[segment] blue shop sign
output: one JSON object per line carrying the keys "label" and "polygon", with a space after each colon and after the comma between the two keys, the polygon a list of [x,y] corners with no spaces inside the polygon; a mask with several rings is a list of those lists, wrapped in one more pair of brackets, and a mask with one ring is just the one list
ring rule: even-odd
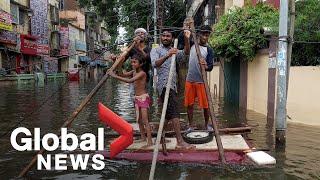
{"label": "blue shop sign", "polygon": [[82,41],[76,40],[75,43],[75,49],[78,51],[86,51],[86,43]]}

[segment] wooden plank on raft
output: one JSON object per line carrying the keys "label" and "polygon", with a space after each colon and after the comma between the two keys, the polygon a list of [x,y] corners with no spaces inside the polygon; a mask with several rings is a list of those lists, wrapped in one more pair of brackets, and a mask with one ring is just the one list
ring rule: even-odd
{"label": "wooden plank on raft", "polygon": [[[221,138],[222,144],[225,150],[232,151],[240,151],[249,150],[250,148],[243,137],[240,135],[222,135]],[[217,151],[218,149],[215,138],[213,138],[213,140],[207,143],[201,144],[195,144],[196,148],[197,149],[192,151]],[[139,140],[135,140],[133,144],[128,147],[127,150],[147,150],[151,152],[155,146],[151,146],[146,148],[144,146],[146,145],[146,141]],[[166,143],[167,150],[171,151],[175,151],[176,145],[177,143],[176,138],[167,138],[165,139],[169,142]],[[161,149],[161,146],[158,148]],[[153,141],[155,140],[154,138]]]}

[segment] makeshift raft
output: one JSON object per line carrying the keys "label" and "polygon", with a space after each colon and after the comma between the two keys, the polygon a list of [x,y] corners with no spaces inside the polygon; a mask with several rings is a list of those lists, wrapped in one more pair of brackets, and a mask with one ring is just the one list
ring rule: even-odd
{"label": "makeshift raft", "polygon": [[[247,133],[251,132],[252,128],[253,127],[247,126],[243,127],[231,128],[225,128],[219,129],[220,134],[238,134]],[[158,122],[151,122],[150,124],[152,133],[151,131],[153,137],[156,137],[159,124]],[[167,137],[174,136],[175,136],[175,132],[174,132],[171,124],[169,123],[165,130],[166,135]],[[137,123],[129,123],[132,125],[134,132],[133,132],[135,137],[140,135],[139,127]],[[110,138],[111,137],[118,137],[119,135],[118,133],[109,128],[105,135]],[[188,127],[186,123],[182,118],[180,121],[181,128],[181,132],[184,133]]]}
{"label": "makeshift raft", "polygon": [[[168,154],[164,155],[161,151],[162,151],[162,147],[160,144],[159,150],[158,161],[162,162],[179,163],[181,162],[186,163],[195,163],[216,164],[220,164],[218,149],[215,138],[213,136],[213,140],[207,143],[203,144],[195,144],[196,150],[186,150],[176,149],[177,141],[176,143],[176,138],[172,137],[166,139],[166,147]],[[225,134],[220,136],[225,153],[226,162],[230,163],[241,164],[247,162],[246,152],[250,151],[251,149],[246,141],[240,134],[236,135],[232,134]],[[153,150],[154,146],[152,146],[145,148],[147,142],[140,140],[134,140],[134,143],[128,147],[125,151],[117,155],[114,159],[121,160],[125,160],[145,162],[151,162],[153,155]],[[107,152],[99,152],[107,158],[110,158],[110,153],[106,151]],[[137,132],[138,128],[137,124],[132,124],[134,131]],[[153,142],[155,142],[155,138],[153,138]]]}

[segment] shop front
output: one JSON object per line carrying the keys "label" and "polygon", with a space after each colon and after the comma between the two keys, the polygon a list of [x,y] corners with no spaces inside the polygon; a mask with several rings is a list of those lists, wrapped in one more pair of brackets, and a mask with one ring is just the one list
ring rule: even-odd
{"label": "shop front", "polygon": [[20,62],[21,56],[20,56],[18,43],[19,39],[16,33],[9,31],[4,30],[0,30],[0,64],[1,74],[13,74],[20,73]]}
{"label": "shop front", "polygon": [[21,62],[23,65],[21,69],[27,74],[32,73],[37,70],[42,69],[42,64],[39,57],[37,57],[37,47],[38,49],[37,42],[37,38],[34,36],[29,35],[25,35],[21,34],[20,36],[20,40],[21,44],[20,50],[22,54],[22,58]]}

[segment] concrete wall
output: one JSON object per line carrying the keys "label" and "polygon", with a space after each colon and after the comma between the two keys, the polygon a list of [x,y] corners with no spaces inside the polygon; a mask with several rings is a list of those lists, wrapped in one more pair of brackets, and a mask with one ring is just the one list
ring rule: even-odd
{"label": "concrete wall", "polygon": [[[29,7],[29,0],[10,0],[12,1],[26,7]],[[2,0],[2,1],[3,1],[4,0]]]}
{"label": "concrete wall", "polygon": [[75,21],[71,21],[72,25],[84,30],[85,28],[85,15],[82,13],[78,11],[64,10],[66,11],[60,11],[59,13],[59,17],[62,19],[66,19],[73,20]]}
{"label": "concrete wall", "polygon": [[0,0],[0,9],[8,13],[10,13],[10,0]]}
{"label": "concrete wall", "polygon": [[304,123],[312,125],[320,125],[320,66],[313,67],[312,65],[307,67],[291,67],[290,72],[289,88],[287,105],[289,118],[293,121],[296,122]]}
{"label": "concrete wall", "polygon": [[[85,33],[82,29],[72,25],[73,24],[69,24],[69,40],[70,44],[69,49],[69,54],[74,56],[70,56],[69,59],[69,63],[68,68],[75,69],[73,68],[78,68],[79,62],[79,56],[83,56],[86,54],[82,52],[84,51],[80,51],[76,50],[76,41],[86,42],[85,41]],[[74,67],[75,64],[77,64],[77,67]],[[81,53],[83,54],[78,54]],[[72,55],[75,54],[77,55]]]}
{"label": "concrete wall", "polygon": [[[53,6],[59,9],[59,1],[57,0],[50,0],[48,1],[50,6]],[[53,7],[49,7],[48,10],[47,19],[48,17],[48,22],[52,22],[50,21],[55,17],[51,17],[50,9]],[[50,23],[48,24],[49,28],[50,31],[57,30],[54,24]]]}
{"label": "concrete wall", "polygon": [[[320,66],[310,66],[308,67],[299,66],[295,67],[291,67],[290,70],[289,88],[288,93],[287,109],[288,121],[296,122],[313,125],[320,125],[320,80]],[[254,60],[248,64],[248,93],[247,97],[248,109],[267,115],[267,106],[268,84],[268,54],[258,54]]]}
{"label": "concrete wall", "polygon": [[244,0],[225,0],[225,12],[229,12],[227,11],[233,7],[243,7],[244,5]]}
{"label": "concrete wall", "polygon": [[61,60],[61,72],[63,73],[68,71],[69,65],[69,58],[65,59],[61,59],[60,62]]}
{"label": "concrete wall", "polygon": [[21,25],[13,25],[14,28],[16,28],[16,32],[22,34],[29,34],[30,28],[30,23],[29,18],[25,13],[24,19],[24,23]]}
{"label": "concrete wall", "polygon": [[75,41],[79,39],[79,29],[78,29],[75,27],[69,24],[69,44],[70,42],[69,49],[69,53],[71,56],[69,58],[69,63],[68,68],[70,69],[74,69],[75,67],[76,69],[75,64],[79,64],[78,63],[77,55],[72,55],[75,54],[76,54],[75,45]]}
{"label": "concrete wall", "polygon": [[59,1],[57,0],[50,0],[48,1],[50,5],[52,5],[56,7],[59,7]]}
{"label": "concrete wall", "polygon": [[[287,108],[288,122],[295,122],[312,125],[320,125],[320,66],[310,66],[306,67],[302,66],[290,67],[290,74],[288,95]],[[268,74],[269,60],[267,52],[260,51],[253,61],[248,63],[247,109],[266,115],[267,115],[268,82]],[[219,94],[219,75],[220,67],[218,63],[218,66],[214,66],[213,70],[208,75],[208,81],[211,93],[214,94],[214,87],[215,83]]]}
{"label": "concrete wall", "polygon": [[75,0],[63,0],[64,2],[64,10],[78,10],[79,8],[78,2]]}
{"label": "concrete wall", "polygon": [[247,108],[263,114],[267,114],[267,106],[268,84],[268,54],[258,54],[253,61],[248,63],[248,84],[247,88],[248,92],[247,97]]}

